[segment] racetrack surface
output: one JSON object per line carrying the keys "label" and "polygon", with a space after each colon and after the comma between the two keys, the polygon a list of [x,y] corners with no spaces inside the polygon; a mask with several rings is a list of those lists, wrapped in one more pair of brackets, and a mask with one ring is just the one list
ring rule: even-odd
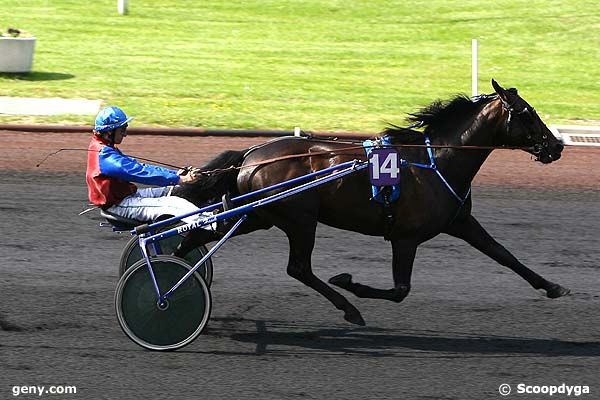
{"label": "racetrack surface", "polygon": [[[113,299],[119,255],[128,237],[99,227],[97,214],[77,215],[87,204],[83,170],[85,155],[81,152],[62,152],[37,169],[34,165],[50,151],[63,147],[87,147],[87,137],[46,134],[27,135],[0,132],[0,291],[4,300],[0,308],[0,398],[10,398],[12,385],[76,385],[78,394],[50,398],[121,399],[145,398],[268,399],[495,399],[501,383],[537,385],[589,385],[592,393],[579,398],[600,399],[600,314],[598,223],[600,219],[599,151],[568,148],[558,163],[543,167],[521,152],[495,152],[479,174],[473,189],[474,214],[493,236],[536,272],[573,290],[570,296],[550,301],[519,277],[457,239],[441,235],[420,247],[414,266],[412,292],[403,303],[361,299],[343,293],[362,313],[368,326],[359,328],[344,322],[342,313],[314,291],[286,275],[287,239],[275,228],[232,239],[213,258],[216,273],[212,287],[213,310],[207,331],[186,348],[170,353],[151,352],[138,347],[121,332],[114,314]],[[323,280],[342,272],[352,273],[356,281],[383,288],[391,288],[391,248],[386,241],[320,225],[313,260],[314,270]],[[146,138],[129,136],[125,152],[177,164],[201,164],[223,149],[247,147],[264,139],[186,138]],[[507,398],[548,399],[548,395],[512,395]]]}

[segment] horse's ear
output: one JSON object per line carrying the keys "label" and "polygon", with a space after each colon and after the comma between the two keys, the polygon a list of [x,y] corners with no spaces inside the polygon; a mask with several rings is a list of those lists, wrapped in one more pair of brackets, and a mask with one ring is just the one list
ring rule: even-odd
{"label": "horse's ear", "polygon": [[502,88],[493,78],[491,82],[495,91],[504,101],[508,101],[507,91],[503,88]]}
{"label": "horse's ear", "polygon": [[491,80],[492,86],[497,94],[503,94],[501,93],[505,91],[494,79]]}

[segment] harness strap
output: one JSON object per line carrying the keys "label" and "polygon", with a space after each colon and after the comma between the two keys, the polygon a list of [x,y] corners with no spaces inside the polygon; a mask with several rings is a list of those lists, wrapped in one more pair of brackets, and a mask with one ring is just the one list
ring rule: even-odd
{"label": "harness strap", "polygon": [[461,206],[465,202],[470,192],[471,188],[470,186],[465,197],[461,198],[455,191],[436,167],[435,171],[439,177],[449,190],[454,197],[461,203]]}
{"label": "harness strap", "polygon": [[[323,151],[302,153],[298,154],[294,154],[272,158],[255,163],[245,165],[241,166],[231,166],[227,168],[223,169],[215,169],[208,171],[204,171],[200,173],[204,174],[209,174],[215,172],[224,171],[234,169],[239,169],[246,168],[268,164],[279,161],[283,160],[306,157],[312,156],[332,154],[345,153],[351,150],[357,150],[362,149],[362,146],[348,146],[350,147],[339,148],[341,149]],[[362,153],[356,155],[364,156]]]}
{"label": "harness strap", "polygon": [[408,164],[415,167],[425,169],[429,169],[435,171],[438,176],[453,196],[457,199],[461,206],[465,203],[471,192],[471,186],[468,190],[464,197],[460,197],[445,178],[441,172],[438,168],[432,150],[437,146],[432,145],[429,137],[425,136],[425,144],[430,162],[429,164],[410,162]]}
{"label": "harness strap", "polygon": [[[452,219],[452,221],[457,217],[462,207],[469,197],[471,193],[471,187],[470,185],[464,197],[461,197],[454,189],[443,175],[441,171],[438,169],[432,149],[431,141],[427,135],[424,135],[424,141],[429,160],[429,164],[408,162],[407,164],[419,168],[433,170],[449,191],[459,203],[459,206],[455,215]],[[390,185],[383,188],[383,204],[384,240],[390,240],[394,222],[394,216],[393,209],[391,206],[391,189]],[[388,148],[395,146],[385,144],[383,145],[379,144],[380,147]],[[376,145],[371,147],[378,147]]]}
{"label": "harness strap", "polygon": [[446,179],[438,168],[433,154],[430,140],[428,136],[425,136],[425,143],[427,148],[427,152],[430,160],[430,165],[418,163],[409,163],[411,165],[421,168],[434,170],[438,176],[450,192],[458,201],[462,207],[468,198],[471,192],[471,185],[464,197],[459,196]]}
{"label": "harness strap", "polygon": [[430,140],[428,136],[425,136],[425,143],[428,155],[433,169],[437,169],[436,165],[435,164],[435,160],[432,151],[431,144]]}

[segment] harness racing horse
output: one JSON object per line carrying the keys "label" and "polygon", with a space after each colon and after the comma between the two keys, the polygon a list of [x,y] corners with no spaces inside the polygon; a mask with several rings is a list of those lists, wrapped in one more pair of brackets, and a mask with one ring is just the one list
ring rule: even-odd
{"label": "harness racing horse", "polygon": [[[393,223],[386,232],[383,206],[371,200],[371,187],[367,170],[363,170],[319,187],[254,210],[236,234],[241,234],[277,226],[288,236],[290,249],[287,273],[322,294],[344,313],[345,320],[360,325],[365,324],[360,312],[340,293],[313,274],[311,260],[317,223],[321,222],[334,227],[374,236],[386,236],[390,240],[393,253],[392,267],[394,286],[390,289],[378,289],[353,281],[351,274],[345,273],[330,278],[329,283],[364,298],[375,298],[401,302],[410,292],[413,263],[418,245],[442,233],[462,239],[494,260],[514,271],[536,289],[544,289],[548,298],[557,298],[568,294],[570,290],[545,279],[524,265],[488,234],[471,213],[470,183],[494,147],[520,146],[535,156],[536,161],[550,163],[559,159],[563,146],[542,121],[532,107],[518,95],[516,89],[504,89],[492,79],[495,94],[470,98],[459,96],[447,102],[435,102],[411,116],[409,120],[421,122],[425,132],[391,126],[383,132],[392,137],[392,145],[406,145],[400,150],[403,158],[415,163],[429,163],[428,149],[409,145],[424,142],[424,136],[431,139],[431,150],[439,172],[412,165],[401,169],[402,196],[391,205],[394,217]],[[270,141],[249,151],[231,151],[224,153],[202,168],[206,170],[233,167],[210,175],[193,184],[182,186],[175,194],[204,205],[210,195],[230,192],[236,195],[246,193],[347,161],[365,157],[363,149],[348,150],[348,144],[330,140],[294,137],[287,137]],[[196,246],[218,239],[218,234],[201,229],[192,231],[174,255],[181,256]],[[277,157],[278,161],[260,163]]]}

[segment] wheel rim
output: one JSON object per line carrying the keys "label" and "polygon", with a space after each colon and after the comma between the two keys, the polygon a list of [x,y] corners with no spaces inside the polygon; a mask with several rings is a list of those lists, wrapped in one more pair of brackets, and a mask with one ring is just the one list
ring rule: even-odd
{"label": "wheel rim", "polygon": [[[140,261],[133,266],[121,279],[117,288],[116,304],[119,321],[126,334],[135,342],[146,348],[156,350],[171,350],[179,348],[189,343],[199,335],[206,325],[210,312],[210,294],[202,278],[196,272],[188,279],[170,296],[165,304],[158,305],[155,290],[147,267],[144,262]],[[156,279],[162,293],[166,292],[192,268],[176,258],[167,256],[158,256],[152,263]]]}

